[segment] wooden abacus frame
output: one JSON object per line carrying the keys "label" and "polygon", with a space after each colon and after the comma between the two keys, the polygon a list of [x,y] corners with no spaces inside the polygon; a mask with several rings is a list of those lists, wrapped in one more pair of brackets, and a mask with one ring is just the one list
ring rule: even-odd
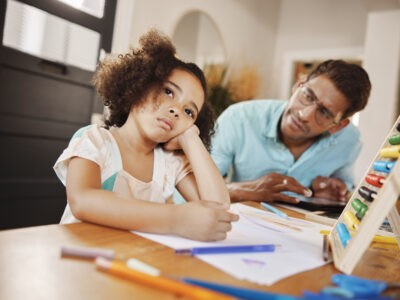
{"label": "wooden abacus frame", "polygon": [[[358,193],[361,186],[373,187],[365,181],[365,176],[361,181],[333,227],[329,236],[329,240],[332,248],[334,263],[336,268],[347,274],[351,274],[356,265],[367,248],[383,222],[387,216],[397,242],[400,248],[400,216],[396,206],[400,193],[400,163],[395,163],[382,186],[378,191],[376,187],[370,188],[378,192],[375,198],[372,202],[368,202]],[[337,232],[337,226],[340,222],[346,224],[344,215],[347,211],[351,211],[355,216],[356,212],[351,203],[355,197],[359,199],[365,204],[368,205],[368,209],[361,221],[357,230],[352,232],[354,234],[344,247]],[[400,115],[379,150],[392,146],[388,141],[391,136],[395,134],[400,134],[396,127],[400,122]],[[380,155],[380,150],[368,169],[366,174],[378,174],[382,176],[382,172],[375,171],[373,168],[373,163],[378,160],[393,161],[393,159],[383,158]],[[350,228],[347,229],[351,232]]]}

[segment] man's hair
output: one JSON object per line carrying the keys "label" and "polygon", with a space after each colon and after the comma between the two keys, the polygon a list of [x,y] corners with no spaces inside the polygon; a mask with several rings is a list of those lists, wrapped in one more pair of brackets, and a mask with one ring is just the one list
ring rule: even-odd
{"label": "man's hair", "polygon": [[350,105],[344,114],[343,118],[348,117],[355,113],[364,109],[367,104],[371,89],[371,85],[368,74],[362,67],[356,64],[346,62],[342,60],[327,60],[318,65],[308,76],[306,81],[309,81],[317,76],[324,75],[332,81],[336,87],[346,98],[349,102]]}
{"label": "man's hair", "polygon": [[214,114],[211,106],[207,100],[207,87],[205,78],[203,72],[196,64],[185,62],[176,57],[176,50],[169,37],[158,31],[153,29],[139,38],[139,47],[124,55],[120,55],[116,58],[111,56],[102,61],[94,75],[93,82],[97,89],[98,94],[101,96],[104,105],[108,107],[108,114],[105,119],[105,126],[107,129],[113,126],[120,127],[125,123],[132,107],[136,107],[141,105],[150,91],[159,89],[161,91],[162,86],[170,75],[175,69],[180,69],[188,72],[192,74],[200,81],[204,94],[204,103],[199,113],[195,122],[200,132],[199,136],[208,150],[211,146],[211,137],[214,132]]}

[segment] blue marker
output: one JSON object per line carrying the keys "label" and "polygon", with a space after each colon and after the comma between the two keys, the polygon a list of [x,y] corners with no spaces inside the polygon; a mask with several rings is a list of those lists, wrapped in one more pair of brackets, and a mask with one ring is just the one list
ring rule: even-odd
{"label": "blue marker", "polygon": [[377,161],[373,163],[373,169],[377,171],[388,173],[390,173],[391,170],[394,165],[394,162],[388,161]]}
{"label": "blue marker", "polygon": [[288,215],[274,207],[264,202],[261,202],[261,205],[269,210],[273,212],[279,216],[283,218],[284,218],[288,219]]}
{"label": "blue marker", "polygon": [[348,243],[351,239],[350,233],[349,232],[345,224],[343,223],[338,223],[336,227],[338,234],[338,235],[343,246],[346,247]]}
{"label": "blue marker", "polygon": [[210,282],[189,278],[183,278],[182,280],[187,283],[213,290],[219,292],[236,297],[242,299],[265,300],[263,299],[276,300],[289,300],[300,299],[297,297],[281,294],[277,294],[269,292],[261,291],[257,290],[238,287],[227,285],[218,284]]}
{"label": "blue marker", "polygon": [[274,252],[279,245],[269,244],[262,244],[260,245],[248,245],[226,246],[204,247],[197,247],[185,249],[176,249],[174,253],[178,254],[203,255],[204,254],[217,254],[242,253],[265,252]]}

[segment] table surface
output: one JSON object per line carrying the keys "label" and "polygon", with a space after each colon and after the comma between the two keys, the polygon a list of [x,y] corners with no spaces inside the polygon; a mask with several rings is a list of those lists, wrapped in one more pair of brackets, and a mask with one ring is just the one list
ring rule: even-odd
{"label": "table surface", "polygon": [[[301,296],[303,290],[318,292],[325,286],[331,285],[331,276],[339,272],[332,263],[288,277],[270,286],[261,286],[237,279],[194,257],[174,255],[174,250],[170,248],[126,231],[87,223],[76,223],[67,225],[50,225],[0,231],[0,299],[157,299],[177,299],[175,295],[156,290],[97,270],[92,260],[60,257],[61,247],[68,245],[105,248],[115,250],[117,259],[123,261],[133,257],[160,269],[163,273],[176,276],[183,276],[273,292]],[[397,245],[378,243],[372,243],[365,253],[352,274],[371,279],[376,279],[400,283],[400,251]],[[304,218],[303,214],[281,208],[293,217]],[[260,204],[247,202],[246,204],[259,208]]]}

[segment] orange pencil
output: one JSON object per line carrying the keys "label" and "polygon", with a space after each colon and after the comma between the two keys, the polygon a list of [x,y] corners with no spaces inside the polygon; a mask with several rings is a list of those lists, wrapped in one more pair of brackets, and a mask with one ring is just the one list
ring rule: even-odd
{"label": "orange pencil", "polygon": [[220,300],[232,300],[236,298],[203,288],[191,285],[175,280],[160,276],[154,276],[131,269],[122,263],[108,260],[102,257],[96,257],[96,265],[98,269],[104,270],[115,275],[138,282],[139,283],[143,284],[176,294],[199,300],[213,299]]}

